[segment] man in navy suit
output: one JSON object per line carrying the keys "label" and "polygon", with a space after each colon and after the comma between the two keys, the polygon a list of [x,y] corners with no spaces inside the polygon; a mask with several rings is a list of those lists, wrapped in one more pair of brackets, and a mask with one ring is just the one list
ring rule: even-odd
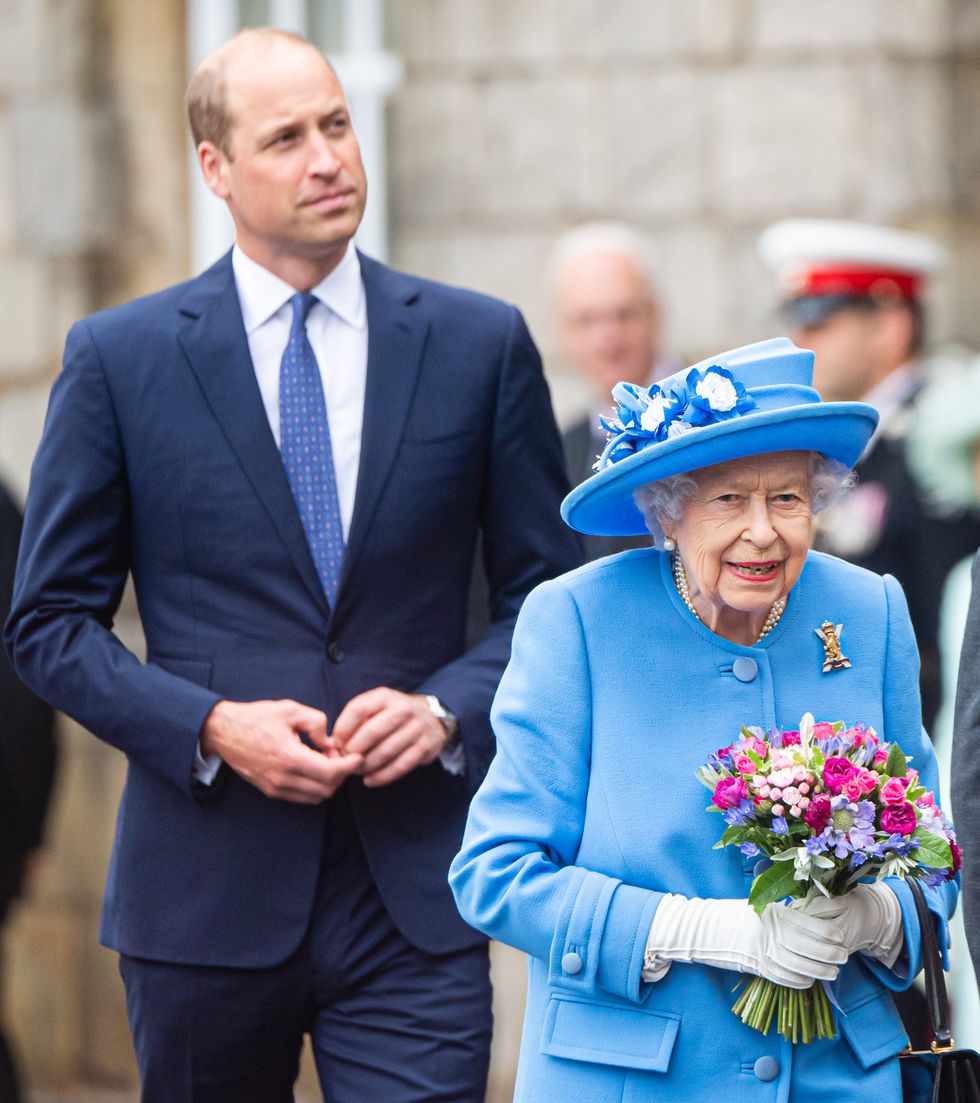
{"label": "man in navy suit", "polygon": [[[205,181],[233,214],[235,249],[197,279],[81,321],[71,331],[34,468],[7,644],[22,677],[35,690],[124,753],[130,760],[104,902],[102,941],[119,951],[145,1102],[270,1103],[291,1099],[303,1033],[310,1033],[325,1097],[333,1101],[483,1100],[490,1029],[486,947],[458,917],[445,880],[472,793],[494,752],[487,715],[522,599],[536,583],[578,564],[580,551],[557,517],[567,480],[538,356],[518,311],[489,299],[397,273],[357,253],[350,243],[364,210],[365,178],[342,87],[322,55],[302,39],[266,28],[243,31],[206,59],[189,84],[188,107]],[[493,621],[478,644],[464,651],[466,601],[474,544],[482,531]],[[145,664],[124,648],[110,627],[130,572],[148,645]]]}

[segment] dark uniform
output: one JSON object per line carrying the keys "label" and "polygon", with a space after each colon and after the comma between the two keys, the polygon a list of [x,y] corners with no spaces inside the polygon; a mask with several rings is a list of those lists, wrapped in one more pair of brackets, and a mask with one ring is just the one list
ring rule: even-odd
{"label": "dark uniform", "polygon": [[964,513],[954,516],[940,516],[927,500],[910,472],[906,456],[906,438],[912,422],[918,384],[911,385],[899,406],[885,415],[880,433],[855,468],[859,483],[842,502],[817,517],[815,546],[880,574],[890,573],[900,581],[906,594],[920,652],[923,722],[930,731],[940,703],[941,689],[938,644],[938,617],[943,586],[951,568],[980,545],[980,516]]}
{"label": "dark uniform", "polygon": [[[53,711],[30,692],[15,674],[5,652],[0,648],[0,924],[21,891],[26,856],[39,846],[53,782],[56,756]],[[0,623],[6,620],[10,607],[10,598],[21,528],[21,514],[7,492],[0,485]],[[15,1103],[20,1099],[12,1057],[4,1035],[0,1032],[0,1103]]]}

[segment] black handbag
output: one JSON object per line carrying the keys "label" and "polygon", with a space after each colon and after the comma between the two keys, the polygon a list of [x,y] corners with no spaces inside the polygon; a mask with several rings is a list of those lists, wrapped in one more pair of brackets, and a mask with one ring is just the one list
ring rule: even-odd
{"label": "black handbag", "polygon": [[921,932],[921,946],[927,1002],[933,1037],[930,1050],[914,1051],[909,1048],[900,1054],[904,1103],[980,1103],[980,1055],[970,1049],[956,1049],[951,1033],[949,1007],[940,953],[934,925],[921,887],[913,877],[906,881],[912,893]]}

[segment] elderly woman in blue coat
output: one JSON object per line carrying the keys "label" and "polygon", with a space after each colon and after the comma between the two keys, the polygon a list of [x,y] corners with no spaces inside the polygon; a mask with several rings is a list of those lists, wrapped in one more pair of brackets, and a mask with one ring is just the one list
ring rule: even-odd
{"label": "elderly woman in blue coat", "polygon": [[[760,917],[747,903],[753,863],[734,848],[712,849],[719,833],[694,770],[746,724],[795,729],[803,714],[869,724],[912,756],[928,789],[936,786],[934,758],[921,728],[916,646],[899,583],[808,550],[813,516],[841,487],[876,426],[877,412],[862,403],[825,403],[812,388],[813,354],[777,338],[731,351],[671,378],[651,393],[619,386],[620,416],[596,474],[572,492],[562,508],[567,523],[583,532],[624,535],[651,530],[655,546],[606,558],[541,586],[528,597],[517,624],[511,660],[492,708],[498,753],[472,805],[465,840],[449,875],[461,913],[473,925],[529,954],[529,986],[515,1101],[614,1103],[724,1097],[728,1101],[897,1103],[901,1096],[897,1055],[907,1041],[890,992],[906,987],[920,968],[920,932],[908,887],[891,879],[801,909],[771,904]],[[839,1008],[837,1037],[798,1044],[748,1028],[730,1009],[740,972],[801,989],[828,980]],[[957,889],[953,882],[926,893],[942,945]],[[848,663],[828,664],[821,627],[840,624],[840,648]]]}

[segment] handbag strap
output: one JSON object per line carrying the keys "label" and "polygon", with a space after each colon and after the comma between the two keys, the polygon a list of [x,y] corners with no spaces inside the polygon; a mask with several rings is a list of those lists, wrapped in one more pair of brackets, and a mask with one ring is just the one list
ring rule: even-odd
{"label": "handbag strap", "polygon": [[934,924],[922,887],[915,878],[909,877],[904,880],[911,891],[917,914],[920,930],[921,951],[928,1009],[934,1037],[934,1048],[952,1047],[949,1007],[941,956]]}

